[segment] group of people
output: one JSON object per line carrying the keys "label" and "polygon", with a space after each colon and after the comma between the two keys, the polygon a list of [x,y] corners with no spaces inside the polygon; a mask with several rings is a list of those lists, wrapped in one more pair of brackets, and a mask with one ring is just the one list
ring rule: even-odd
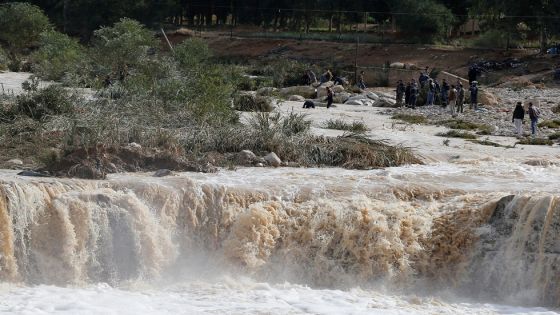
{"label": "group of people", "polygon": [[[525,110],[523,106],[522,102],[518,102],[514,110],[512,119],[512,123],[514,123],[516,136],[521,138],[523,135],[523,124],[525,116]],[[532,136],[535,136],[537,132],[538,121],[540,116],[540,110],[531,102],[529,102],[528,107],[527,113],[529,116],[531,123],[531,132]]]}
{"label": "group of people", "polygon": [[[414,108],[419,105],[431,105],[438,104],[449,110],[452,115],[459,113],[463,113],[464,109],[465,96],[466,92],[462,82],[458,79],[456,84],[449,84],[444,78],[441,84],[435,79],[431,78],[428,74],[428,67],[425,72],[421,72],[418,82],[414,79],[405,84],[402,80],[398,80],[396,88],[396,100],[398,105]],[[470,95],[470,109],[478,110],[478,85],[477,81],[471,81],[469,89]],[[421,89],[426,91],[425,104],[417,104]]]}

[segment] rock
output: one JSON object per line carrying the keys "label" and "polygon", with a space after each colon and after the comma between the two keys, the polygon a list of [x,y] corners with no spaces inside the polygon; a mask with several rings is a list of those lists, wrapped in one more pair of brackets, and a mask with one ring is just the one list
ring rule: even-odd
{"label": "rock", "polygon": [[85,179],[93,179],[91,180],[106,179],[106,174],[102,171],[91,165],[80,163],[82,164],[77,164],[70,168],[68,172],[68,176],[76,178]]}
{"label": "rock", "polygon": [[345,91],[345,88],[341,85],[336,85],[331,88],[331,89],[333,92],[334,93],[341,93]]}
{"label": "rock", "polygon": [[290,101],[305,101],[305,98],[299,95],[292,95],[287,99]]}
{"label": "rock", "polygon": [[305,98],[315,98],[316,93],[316,89],[311,86],[291,86],[293,87],[288,87],[280,89],[279,93],[284,97],[288,97],[292,95],[299,95]]}
{"label": "rock", "polygon": [[244,150],[240,152],[239,151],[237,158],[239,164],[244,165],[246,166],[251,165],[258,159],[257,157],[252,151],[248,150]]}
{"label": "rock", "polygon": [[356,100],[360,101],[369,99],[366,95],[362,94],[358,94],[360,95],[356,95],[349,98],[348,101],[352,101]]}
{"label": "rock", "polygon": [[399,62],[395,62],[390,64],[390,68],[399,69],[404,69],[405,65],[404,63]]}
{"label": "rock", "polygon": [[380,97],[373,105],[373,106],[378,107],[395,107],[396,105],[396,101],[393,99],[388,98],[384,97]]}
{"label": "rock", "polygon": [[379,98],[380,97],[376,94],[372,92],[369,92],[366,94],[367,98],[368,98],[372,100],[377,101]]}
{"label": "rock", "polygon": [[134,142],[127,144],[127,148],[135,150],[141,150],[142,148],[142,146],[141,145]]}
{"label": "rock", "polygon": [[482,90],[480,90],[479,93],[478,98],[478,102],[485,105],[494,106],[498,105],[499,101],[498,103],[498,98],[488,91]]}
{"label": "rock", "polygon": [[264,158],[268,164],[275,167],[279,167],[280,166],[282,162],[280,158],[273,152],[270,153],[264,157]]}
{"label": "rock", "polygon": [[349,100],[344,104],[349,105],[363,106],[365,104],[360,100]]}
{"label": "rock", "polygon": [[113,163],[109,163],[105,166],[105,171],[106,169],[107,173],[113,174],[111,173],[117,173],[118,171],[118,170],[117,166]]}
{"label": "rock", "polygon": [[171,170],[167,169],[161,169],[157,171],[156,171],[153,176],[156,177],[163,177],[168,176],[173,174]]}
{"label": "rock", "polygon": [[51,177],[50,175],[45,173],[34,171],[21,171],[23,172],[19,172],[17,175],[21,176],[38,177]]}
{"label": "rock", "polygon": [[346,92],[341,92],[343,93],[336,94],[333,99],[334,103],[338,103],[343,104],[349,99],[351,95],[350,94]]}
{"label": "rock", "polygon": [[10,159],[12,160],[8,160],[7,163],[13,165],[22,165],[24,164],[22,160],[18,159]]}
{"label": "rock", "polygon": [[278,90],[277,88],[271,87],[264,87],[262,88],[261,88],[256,91],[256,95],[261,96],[273,96]]}
{"label": "rock", "polygon": [[259,167],[264,167],[264,164],[262,163],[258,163],[254,166]]}

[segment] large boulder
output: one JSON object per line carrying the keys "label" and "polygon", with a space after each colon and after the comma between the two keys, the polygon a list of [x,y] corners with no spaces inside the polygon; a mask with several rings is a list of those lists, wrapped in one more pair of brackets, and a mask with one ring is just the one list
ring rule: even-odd
{"label": "large boulder", "polygon": [[248,166],[253,164],[258,161],[257,157],[252,151],[248,150],[243,150],[237,154],[237,160],[240,165]]}
{"label": "large boulder", "polygon": [[366,94],[367,98],[368,98],[372,100],[377,101],[379,98],[380,97],[376,94],[372,92],[369,92]]}
{"label": "large boulder", "polygon": [[485,90],[479,90],[478,101],[480,103],[485,105],[492,106],[498,105],[499,102],[497,97],[491,93]]}
{"label": "large boulder", "polygon": [[259,96],[273,96],[278,90],[277,88],[271,87],[264,87],[257,90],[256,93]]}
{"label": "large boulder", "polygon": [[18,159],[12,159],[8,161],[5,163],[12,165],[20,166],[24,164],[22,160]]}
{"label": "large boulder", "polygon": [[294,101],[298,102],[301,101],[305,101],[305,98],[303,96],[297,95],[292,95],[287,99],[290,101]]}
{"label": "large boulder", "polygon": [[363,100],[353,99],[355,100],[349,100],[344,104],[349,105],[363,106],[365,104],[361,101]]}
{"label": "large boulder", "polygon": [[270,165],[274,167],[278,167],[280,166],[282,162],[280,158],[273,152],[270,152],[269,154],[264,157],[265,161]]}
{"label": "large boulder", "polygon": [[351,97],[351,94],[346,92],[342,92],[335,95],[333,100],[335,104],[336,103],[343,104]]}
{"label": "large boulder", "polygon": [[396,100],[391,98],[384,97],[380,97],[373,105],[373,106],[378,107],[396,107]]}
{"label": "large boulder", "polygon": [[299,95],[305,98],[315,98],[316,92],[315,88],[311,86],[291,86],[293,87],[288,87],[280,89],[279,91],[280,95],[287,98],[293,95]]}
{"label": "large boulder", "polygon": [[395,62],[390,64],[390,68],[399,69],[403,69],[405,68],[405,64],[401,62]]}

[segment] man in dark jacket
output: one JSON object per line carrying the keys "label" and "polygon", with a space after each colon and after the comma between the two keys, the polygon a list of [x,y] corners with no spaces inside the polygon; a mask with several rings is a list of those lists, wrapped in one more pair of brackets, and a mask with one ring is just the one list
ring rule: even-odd
{"label": "man in dark jacket", "polygon": [[459,113],[463,113],[463,107],[465,96],[465,91],[461,82],[458,83],[457,92],[457,112]]}
{"label": "man in dark jacket", "polygon": [[408,82],[405,88],[405,106],[407,106],[407,108],[410,104],[411,86],[410,82]]}
{"label": "man in dark jacket", "polygon": [[410,105],[413,110],[416,106],[417,100],[417,98],[419,94],[419,89],[417,84],[413,79],[411,83],[410,96]]}
{"label": "man in dark jacket", "polygon": [[442,107],[446,107],[448,103],[448,98],[450,89],[450,85],[447,83],[445,79],[443,79],[442,82],[441,93],[442,103]]}
{"label": "man in dark jacket", "polygon": [[515,108],[513,113],[512,122],[514,123],[516,136],[518,137],[522,137],[523,135],[523,130],[522,126],[525,112],[523,106],[521,102],[518,102]]}
{"label": "man in dark jacket", "polygon": [[474,108],[475,112],[478,108],[478,91],[477,82],[475,81],[473,82],[472,83],[470,89],[470,104],[469,108],[472,109]]}
{"label": "man in dark jacket", "polygon": [[472,65],[469,69],[468,73],[469,85],[473,85],[471,84],[475,81],[477,81],[477,76],[479,71],[475,65]]}
{"label": "man in dark jacket", "polygon": [[399,80],[397,84],[396,91],[396,101],[398,106],[402,106],[403,102],[403,98],[406,89],[404,84],[402,80]]}

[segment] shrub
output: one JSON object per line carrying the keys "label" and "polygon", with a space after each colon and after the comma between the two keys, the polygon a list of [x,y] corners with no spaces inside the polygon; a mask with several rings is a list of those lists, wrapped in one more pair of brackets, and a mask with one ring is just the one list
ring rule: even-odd
{"label": "shrub", "polygon": [[414,124],[423,124],[427,123],[427,121],[426,117],[419,115],[414,115],[399,113],[401,114],[396,114],[392,116],[392,119],[399,120],[409,123]]}
{"label": "shrub", "polygon": [[349,131],[355,133],[364,133],[370,130],[367,127],[363,122],[359,121],[353,121],[352,123],[348,123],[341,119],[332,119],[325,121],[323,124],[325,128],[330,129]]}
{"label": "shrub", "polygon": [[10,63],[7,53],[0,47],[0,70],[7,70]]}
{"label": "shrub", "polygon": [[111,27],[104,27],[94,32],[93,45],[93,49],[92,54],[96,62],[101,68],[101,72],[105,75],[115,71],[119,72],[126,73],[128,67],[139,65],[147,55],[149,48],[157,46],[157,42],[153,33],[138,22],[127,18],[123,18]]}
{"label": "shrub", "polygon": [[555,140],[560,139],[560,132],[556,132],[552,134],[547,137],[551,140]]}
{"label": "shrub", "polygon": [[538,124],[538,127],[543,128],[555,129],[560,128],[560,120],[546,120],[548,121],[543,121]]}
{"label": "shrub", "polygon": [[197,67],[206,62],[212,55],[210,50],[207,44],[203,40],[196,38],[189,38],[174,48],[174,52],[175,51],[174,55],[176,60],[178,61],[182,68],[191,69],[189,68]]}
{"label": "shrub", "polygon": [[451,131],[436,134],[437,136],[444,137],[456,138],[469,139],[475,139],[478,137],[475,135],[467,132],[463,132],[455,130],[449,130]]}
{"label": "shrub", "polygon": [[518,141],[517,144],[526,145],[549,145],[549,146],[553,145],[553,141],[549,139],[541,138],[523,138]]}
{"label": "shrub", "polygon": [[34,53],[32,58],[35,64],[33,68],[36,73],[41,77],[48,80],[60,80],[68,72],[75,70],[80,62],[85,58],[85,53],[79,43],[66,35],[55,31],[48,31],[42,33],[40,37],[40,47],[38,51]]}
{"label": "shrub", "polygon": [[43,89],[27,91],[28,92],[17,97],[16,108],[17,114],[24,115],[36,120],[42,120],[48,116],[68,114],[73,113],[74,109],[70,93],[63,88],[57,85],[52,85]]}
{"label": "shrub", "polygon": [[395,12],[415,12],[415,15],[397,18],[396,21],[398,28],[404,33],[432,37],[432,39],[442,38],[446,37],[449,29],[453,24],[455,20],[453,13],[444,5],[434,0],[419,1],[411,0],[403,0],[401,1],[392,2]]}
{"label": "shrub", "polygon": [[39,39],[40,34],[51,27],[48,18],[39,7],[28,3],[12,2],[13,3],[0,4],[0,30],[0,42],[4,42],[8,45],[8,49],[12,55],[12,57],[22,49],[30,46]]}
{"label": "shrub", "polygon": [[489,146],[497,147],[512,148],[512,146],[505,146],[495,142],[493,142],[487,139],[483,140],[467,140],[470,142],[482,145]]}
{"label": "shrub", "polygon": [[239,94],[234,99],[234,109],[239,111],[260,112],[272,112],[273,108],[271,100],[267,97],[251,95],[249,94]]}
{"label": "shrub", "polygon": [[266,64],[263,68],[263,73],[264,75],[272,77],[272,82],[275,87],[280,87],[295,86],[307,84],[307,79],[305,73],[309,68],[309,65],[297,61],[280,59],[282,60],[274,62],[270,62]]}
{"label": "shrub", "polygon": [[[473,46],[483,48],[506,48],[508,43],[507,32],[499,31],[501,30],[491,29],[482,34],[476,39],[472,42]],[[513,45],[510,41],[510,46]]]}

